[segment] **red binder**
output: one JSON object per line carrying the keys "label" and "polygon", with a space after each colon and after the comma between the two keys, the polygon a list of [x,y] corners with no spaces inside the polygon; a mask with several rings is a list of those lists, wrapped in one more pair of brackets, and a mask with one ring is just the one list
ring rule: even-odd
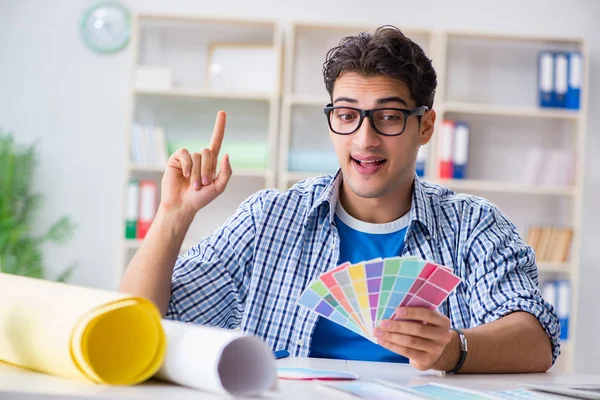
{"label": "red binder", "polygon": [[141,180],[140,185],[139,218],[137,228],[137,238],[142,239],[145,237],[157,212],[157,182],[150,180]]}

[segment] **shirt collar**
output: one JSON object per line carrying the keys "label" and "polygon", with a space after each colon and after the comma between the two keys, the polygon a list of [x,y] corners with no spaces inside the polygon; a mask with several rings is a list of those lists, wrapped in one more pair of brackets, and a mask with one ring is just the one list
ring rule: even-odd
{"label": "shirt collar", "polygon": [[341,169],[338,169],[334,176],[329,182],[313,204],[308,214],[309,217],[313,215],[320,207],[327,203],[329,205],[328,216],[331,223],[334,221],[335,209],[339,195],[339,190],[341,185],[342,179]]}
{"label": "shirt collar", "polygon": [[435,213],[427,196],[422,182],[419,177],[415,174],[413,186],[412,200],[410,212],[410,223],[412,226],[416,222],[420,223],[424,227],[425,227],[430,235],[435,238],[436,226],[435,227],[436,222]]}
{"label": "shirt collar", "polygon": [[[429,200],[426,195],[422,182],[415,173],[413,185],[412,199],[410,213],[410,219],[409,226],[417,222],[424,226],[432,237],[435,235],[435,214],[431,207]],[[333,224],[336,206],[339,195],[339,191],[342,180],[341,168],[336,173],[315,201],[308,214],[309,216],[316,212],[320,207],[327,203],[329,207],[328,212],[329,221]]]}

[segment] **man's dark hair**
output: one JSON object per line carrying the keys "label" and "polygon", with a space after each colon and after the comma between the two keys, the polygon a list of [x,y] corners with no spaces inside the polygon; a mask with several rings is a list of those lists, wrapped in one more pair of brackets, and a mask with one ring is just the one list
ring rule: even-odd
{"label": "man's dark hair", "polygon": [[379,75],[383,75],[401,80],[407,84],[412,98],[418,106],[426,106],[432,109],[437,82],[436,73],[429,58],[425,54],[421,47],[403,34],[399,28],[387,25],[377,28],[373,34],[363,32],[356,36],[349,36],[342,39],[337,47],[332,48],[327,54],[323,69],[323,75],[327,91],[331,98],[336,80],[343,72],[355,72],[368,77]]}

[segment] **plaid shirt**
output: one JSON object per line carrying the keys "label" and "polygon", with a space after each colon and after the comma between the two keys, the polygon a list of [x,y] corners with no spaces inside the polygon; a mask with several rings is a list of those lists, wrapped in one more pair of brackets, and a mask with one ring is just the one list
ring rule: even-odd
{"label": "plaid shirt", "polygon": [[[293,356],[309,356],[312,333],[318,318],[317,314],[297,305],[297,300],[308,283],[337,265],[339,257],[339,237],[334,222],[334,213],[342,177],[339,171],[334,177],[329,175],[312,178],[298,183],[286,192],[267,190],[258,192],[242,203],[236,213],[212,234],[177,259],[173,275],[171,297],[166,318],[188,322],[231,329],[241,327],[242,331],[260,337],[274,350],[287,349]],[[558,319],[554,308],[542,298],[538,285],[538,273],[533,250],[522,241],[515,227],[501,211],[487,200],[474,196],[457,194],[441,186],[425,182],[415,177],[409,223],[402,256],[417,255],[452,268],[463,281],[438,310],[449,318],[453,328],[469,328],[494,321],[514,311],[526,311],[536,317],[551,339],[554,361],[560,353]]]}

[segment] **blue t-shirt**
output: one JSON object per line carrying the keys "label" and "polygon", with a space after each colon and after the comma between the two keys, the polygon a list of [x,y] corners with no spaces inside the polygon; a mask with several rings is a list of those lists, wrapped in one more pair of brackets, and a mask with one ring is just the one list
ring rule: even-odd
{"label": "blue t-shirt", "polygon": [[[376,258],[392,257],[401,255],[409,220],[408,214],[395,221],[384,224],[373,224],[360,221],[349,215],[342,207],[338,200],[335,215],[335,222],[340,238],[340,253],[339,264],[346,262],[355,263]],[[393,352],[325,318],[319,317],[312,337],[310,357],[328,358],[369,361],[408,363],[408,359]]]}

